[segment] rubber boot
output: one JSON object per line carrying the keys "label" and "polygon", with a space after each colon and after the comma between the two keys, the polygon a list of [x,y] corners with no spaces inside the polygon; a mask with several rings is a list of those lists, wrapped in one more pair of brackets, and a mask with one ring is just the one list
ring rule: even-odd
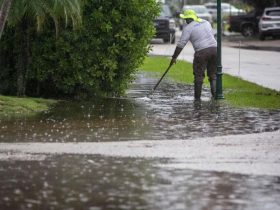
{"label": "rubber boot", "polygon": [[200,100],[202,88],[202,82],[195,82],[194,87],[194,92],[195,100]]}
{"label": "rubber boot", "polygon": [[216,80],[210,80],[209,83],[210,81],[210,86],[211,90],[212,98],[215,98],[216,92]]}

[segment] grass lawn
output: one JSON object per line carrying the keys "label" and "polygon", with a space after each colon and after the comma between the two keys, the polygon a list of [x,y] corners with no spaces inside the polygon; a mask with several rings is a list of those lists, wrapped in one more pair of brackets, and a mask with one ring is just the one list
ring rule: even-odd
{"label": "grass lawn", "polygon": [[33,116],[40,112],[48,110],[50,106],[58,102],[55,100],[44,99],[36,98],[24,98],[14,97],[4,96],[0,95],[0,119],[5,118],[18,117]]}
{"label": "grass lawn", "polygon": [[[223,91],[226,103],[236,107],[250,107],[257,108],[276,109],[280,109],[280,92],[272,90],[244,80],[225,74],[223,76]],[[178,60],[176,64],[171,68],[167,75],[168,78],[177,82],[189,84],[193,84],[192,64],[187,62]],[[143,65],[139,69],[146,72],[153,72],[157,74],[156,76],[160,77],[163,73],[169,64],[170,60],[169,58],[161,57],[147,57]],[[209,82],[205,76],[204,86],[205,85],[209,86]]]}

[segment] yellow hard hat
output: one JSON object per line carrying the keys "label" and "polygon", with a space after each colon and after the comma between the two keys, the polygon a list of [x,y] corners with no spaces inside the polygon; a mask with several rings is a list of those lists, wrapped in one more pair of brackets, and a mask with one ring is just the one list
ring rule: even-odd
{"label": "yellow hard hat", "polygon": [[180,18],[185,19],[192,19],[197,22],[201,22],[202,21],[201,19],[197,17],[196,12],[194,10],[188,9],[189,10],[185,10],[183,14],[180,14]]}

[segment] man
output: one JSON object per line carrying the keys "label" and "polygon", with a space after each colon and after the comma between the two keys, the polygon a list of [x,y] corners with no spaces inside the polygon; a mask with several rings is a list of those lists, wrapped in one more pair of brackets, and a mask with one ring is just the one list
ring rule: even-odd
{"label": "man", "polygon": [[182,14],[180,14],[180,18],[184,19],[186,22],[180,40],[177,44],[177,46],[171,60],[170,65],[176,63],[176,59],[189,40],[191,42],[195,51],[193,63],[194,85],[194,96],[196,100],[200,100],[202,88],[203,80],[205,76],[205,69],[207,69],[207,73],[208,79],[210,83],[212,97],[215,97],[216,87],[216,75],[217,53],[217,43],[214,37],[210,23],[197,17],[195,11],[191,10],[187,10]]}

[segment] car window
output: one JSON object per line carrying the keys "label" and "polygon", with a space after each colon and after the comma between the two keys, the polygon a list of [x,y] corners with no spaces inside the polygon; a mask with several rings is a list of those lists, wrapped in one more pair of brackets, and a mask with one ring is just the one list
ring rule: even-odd
{"label": "car window", "polygon": [[216,9],[216,5],[211,5],[213,4],[209,5],[205,5],[207,9]]}
{"label": "car window", "polygon": [[170,9],[167,5],[162,5],[162,9],[160,15],[160,17],[172,17],[172,15]]}
{"label": "car window", "polygon": [[266,15],[271,16],[280,16],[280,10],[274,10],[272,11],[268,11],[267,10]]}

